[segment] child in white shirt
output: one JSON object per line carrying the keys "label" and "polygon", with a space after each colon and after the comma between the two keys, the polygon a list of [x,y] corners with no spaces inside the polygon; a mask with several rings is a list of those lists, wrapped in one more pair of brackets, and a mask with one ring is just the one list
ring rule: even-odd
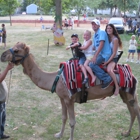
{"label": "child in white shirt", "polygon": [[88,30],[87,29],[84,33],[83,39],[84,37],[84,42],[82,46],[81,48],[80,46],[81,51],[82,49],[86,57],[86,60],[84,64],[85,70],[86,71],[88,71],[86,72],[85,72],[84,76],[85,78],[82,84],[84,84],[88,82],[88,79],[87,72],[91,75],[92,78],[91,83],[95,83],[94,82],[96,78],[96,77],[93,73],[90,67],[89,66],[90,61],[91,63],[91,59],[92,59],[94,54],[93,49],[91,38],[91,32]]}
{"label": "child in white shirt", "polygon": [[135,61],[134,60],[134,55],[136,51],[137,41],[134,39],[136,38],[135,35],[132,35],[130,40],[129,43],[129,48],[128,53],[129,51],[128,56],[126,62],[128,62],[131,54],[132,54],[132,57],[131,62]]}

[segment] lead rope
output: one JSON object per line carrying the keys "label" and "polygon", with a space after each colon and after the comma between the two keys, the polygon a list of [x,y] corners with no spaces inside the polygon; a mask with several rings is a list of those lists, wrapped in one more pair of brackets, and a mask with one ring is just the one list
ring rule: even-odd
{"label": "lead rope", "polygon": [[6,103],[8,104],[9,97],[10,91],[11,80],[12,74],[12,68],[10,71],[10,75],[8,88],[8,92],[7,99]]}

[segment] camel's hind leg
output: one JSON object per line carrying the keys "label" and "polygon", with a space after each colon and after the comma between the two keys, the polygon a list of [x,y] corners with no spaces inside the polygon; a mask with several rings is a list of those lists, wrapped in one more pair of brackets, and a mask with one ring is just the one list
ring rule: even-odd
{"label": "camel's hind leg", "polygon": [[134,109],[130,104],[131,103],[127,102],[127,106],[130,113],[130,123],[129,128],[127,132],[122,133],[123,136],[129,136],[131,132],[133,124],[135,120],[136,116]]}
{"label": "camel's hind leg", "polygon": [[62,124],[61,131],[60,132],[55,134],[56,139],[57,138],[61,138],[62,137],[64,132],[65,126],[67,119],[67,108],[65,103],[63,99],[60,99],[62,107]]}
{"label": "camel's hind leg", "polygon": [[139,130],[139,134],[137,138],[134,140],[140,140],[140,109],[138,105],[137,98],[134,103],[134,109],[138,120]]}
{"label": "camel's hind leg", "polygon": [[125,99],[124,101],[127,105],[128,109],[130,113],[130,117],[131,117],[129,129],[126,133],[122,134],[125,136],[129,136],[134,122],[136,117],[137,117],[138,121],[139,129],[139,134],[137,138],[134,140],[140,140],[140,110],[137,100],[137,95],[135,92],[135,97],[131,96],[128,92],[127,94],[127,102]]}

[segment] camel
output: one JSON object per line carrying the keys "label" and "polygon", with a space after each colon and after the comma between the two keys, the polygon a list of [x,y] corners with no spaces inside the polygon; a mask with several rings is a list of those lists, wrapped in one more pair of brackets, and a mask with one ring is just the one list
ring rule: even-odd
{"label": "camel", "polygon": [[[29,51],[29,47],[25,45],[27,44],[17,42],[19,43],[15,44],[13,48],[9,49],[2,53],[1,57],[1,61],[4,62],[10,61],[14,63],[17,65],[21,64],[23,66],[23,70],[24,74],[28,75],[34,84],[40,88],[46,90],[51,91],[52,86],[55,79],[58,73],[58,71],[49,73],[42,70],[38,67],[34,60],[33,56]],[[59,96],[62,107],[62,126],[60,132],[53,135],[57,138],[61,138],[62,137],[64,132],[65,126],[68,116],[69,114],[69,119],[70,123],[69,124],[71,129],[70,133],[70,137],[69,140],[73,140],[74,138],[74,128],[76,123],[74,110],[74,106],[76,95],[78,93],[74,94],[71,98],[68,95],[68,91],[66,85],[65,85],[61,75],[57,83],[55,93]],[[130,124],[127,132],[122,133],[123,136],[129,136],[134,122],[136,117],[137,117],[139,126],[139,134],[137,138],[134,140],[140,140],[140,112],[136,91],[136,84],[137,82],[135,76],[134,79],[134,87],[133,92],[136,92],[132,95],[131,93],[127,92],[121,88],[119,93],[123,101],[127,106],[128,109],[130,113]],[[88,96],[87,100],[101,99],[102,98],[113,95],[113,88],[114,87],[110,86],[106,89],[101,89],[101,84],[97,86],[90,87],[86,90],[88,91]]]}

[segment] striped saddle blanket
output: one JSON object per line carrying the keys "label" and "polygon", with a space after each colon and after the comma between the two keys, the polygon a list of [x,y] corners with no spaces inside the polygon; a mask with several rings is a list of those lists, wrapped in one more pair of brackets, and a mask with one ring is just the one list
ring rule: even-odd
{"label": "striped saddle blanket", "polygon": [[[80,68],[78,64],[78,59],[73,59],[69,60],[70,61],[60,63],[60,68],[63,64],[64,65],[63,76],[64,82],[65,80],[66,85],[69,90],[74,90],[74,92],[77,92],[77,88],[78,89],[82,88],[82,84],[83,78],[84,77]],[[127,64],[122,64],[124,65],[118,64],[117,64],[115,69],[114,71],[115,73],[120,87],[128,87],[132,88],[133,84],[133,76],[130,66]],[[92,76],[88,75],[89,79],[89,83],[88,84],[89,86],[93,86],[97,85],[102,84],[102,80],[101,82],[98,78],[96,78],[95,82],[91,84],[91,77]],[[103,65],[99,66],[106,71],[106,69],[101,66]],[[112,85],[114,85],[113,83]]]}

